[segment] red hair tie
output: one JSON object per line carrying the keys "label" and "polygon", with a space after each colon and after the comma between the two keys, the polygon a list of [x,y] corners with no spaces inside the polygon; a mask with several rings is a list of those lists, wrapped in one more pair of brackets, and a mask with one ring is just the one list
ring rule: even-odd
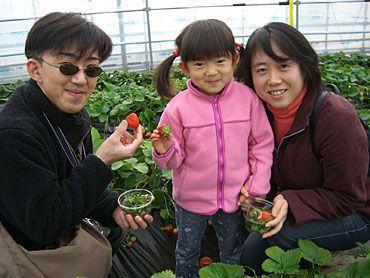
{"label": "red hair tie", "polygon": [[236,48],[239,52],[240,50],[243,46],[243,44],[241,43],[236,43]]}
{"label": "red hair tie", "polygon": [[176,56],[176,57],[180,57],[179,56],[180,53],[178,48],[176,48],[176,49],[172,51],[172,54]]}

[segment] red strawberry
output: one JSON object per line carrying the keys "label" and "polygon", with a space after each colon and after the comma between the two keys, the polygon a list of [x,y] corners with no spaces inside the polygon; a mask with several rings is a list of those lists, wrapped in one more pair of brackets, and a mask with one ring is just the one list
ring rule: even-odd
{"label": "red strawberry", "polygon": [[265,222],[269,221],[273,219],[273,216],[266,210],[262,210],[260,215],[259,215],[257,219],[259,220],[263,220],[261,221]]}
{"label": "red strawberry", "polygon": [[166,226],[164,229],[164,230],[168,235],[172,234],[174,229],[172,225],[168,225],[170,226]]}
{"label": "red strawberry", "polygon": [[148,139],[150,139],[152,135],[153,134],[149,132],[147,133],[146,133],[145,137]]}
{"label": "red strawberry", "polygon": [[172,132],[170,127],[166,124],[162,126],[157,128],[159,132],[159,135],[164,138],[166,138],[172,135]]}
{"label": "red strawberry", "polygon": [[136,129],[139,126],[140,122],[139,117],[134,113],[129,114],[126,118],[127,123],[128,121],[128,127],[132,129]]}
{"label": "red strawberry", "polygon": [[208,266],[209,265],[213,263],[213,261],[210,257],[204,256],[206,257],[202,257],[199,262],[199,266],[202,267]]}

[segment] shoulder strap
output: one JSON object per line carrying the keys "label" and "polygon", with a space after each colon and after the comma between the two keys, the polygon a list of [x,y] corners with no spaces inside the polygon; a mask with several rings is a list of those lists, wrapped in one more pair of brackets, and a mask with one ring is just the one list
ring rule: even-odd
{"label": "shoulder strap", "polygon": [[[57,139],[64,153],[73,167],[77,166],[80,162],[80,160],[77,156],[68,142],[59,126],[54,126],[50,121],[45,113],[43,113],[50,127],[52,128],[53,132]],[[81,141],[78,147],[80,150],[80,148],[84,149],[83,144]]]}
{"label": "shoulder strap", "polygon": [[315,102],[312,114],[310,118],[310,138],[311,142],[312,150],[317,160],[319,161],[321,157],[316,148],[315,145],[314,139],[315,129],[317,123],[318,117],[321,107],[322,104],[325,97],[328,93],[329,92],[324,91],[318,96]]}
{"label": "shoulder strap", "polygon": [[322,158],[321,157],[316,148],[314,141],[315,128],[316,126],[321,106],[325,97],[328,93],[328,92],[329,91],[333,91],[333,93],[339,95],[340,91],[338,87],[334,84],[333,83],[329,83],[325,84],[325,88],[327,88],[328,91],[326,91],[322,92],[317,98],[315,102],[312,114],[310,118],[310,138],[311,142],[312,150],[315,156],[318,161]]}

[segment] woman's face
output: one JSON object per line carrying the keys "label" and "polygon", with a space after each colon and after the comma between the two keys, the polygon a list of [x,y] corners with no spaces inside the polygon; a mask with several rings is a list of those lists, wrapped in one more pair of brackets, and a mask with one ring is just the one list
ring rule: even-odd
{"label": "woman's face", "polygon": [[[279,62],[274,60],[261,50],[258,50],[251,61],[253,83],[257,95],[264,101],[273,107],[280,109],[288,107],[297,97],[302,92],[305,81],[299,65],[291,59],[284,62]],[[273,44],[272,47],[274,52],[280,57],[286,57],[288,56]]]}

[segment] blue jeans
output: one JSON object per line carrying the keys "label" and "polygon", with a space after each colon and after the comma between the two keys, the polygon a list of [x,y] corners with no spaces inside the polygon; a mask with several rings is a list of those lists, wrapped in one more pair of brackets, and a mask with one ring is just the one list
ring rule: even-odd
{"label": "blue jeans", "polygon": [[219,209],[216,214],[210,216],[197,214],[188,211],[176,205],[175,209],[176,219],[176,223],[179,230],[175,253],[176,261],[176,277],[192,278],[199,277],[199,271],[198,262],[201,246],[201,241],[207,225],[208,220],[211,220],[214,229],[217,236],[220,253],[220,261],[224,263],[235,264],[239,264],[242,244],[241,236],[243,225],[243,217],[242,212],[240,209],[233,213],[226,213]]}
{"label": "blue jeans", "polygon": [[284,224],[280,232],[272,237],[264,239],[259,235],[251,233],[245,241],[242,249],[241,264],[250,267],[255,270],[257,274],[263,273],[261,266],[266,257],[265,250],[271,246],[278,246],[285,250],[297,247],[298,239],[307,239],[312,241],[319,246],[330,251],[346,250],[356,247],[357,242],[366,243],[370,238],[370,220],[361,214],[357,213],[340,219],[329,221],[311,221],[298,226],[294,226],[290,225],[288,219]]}

